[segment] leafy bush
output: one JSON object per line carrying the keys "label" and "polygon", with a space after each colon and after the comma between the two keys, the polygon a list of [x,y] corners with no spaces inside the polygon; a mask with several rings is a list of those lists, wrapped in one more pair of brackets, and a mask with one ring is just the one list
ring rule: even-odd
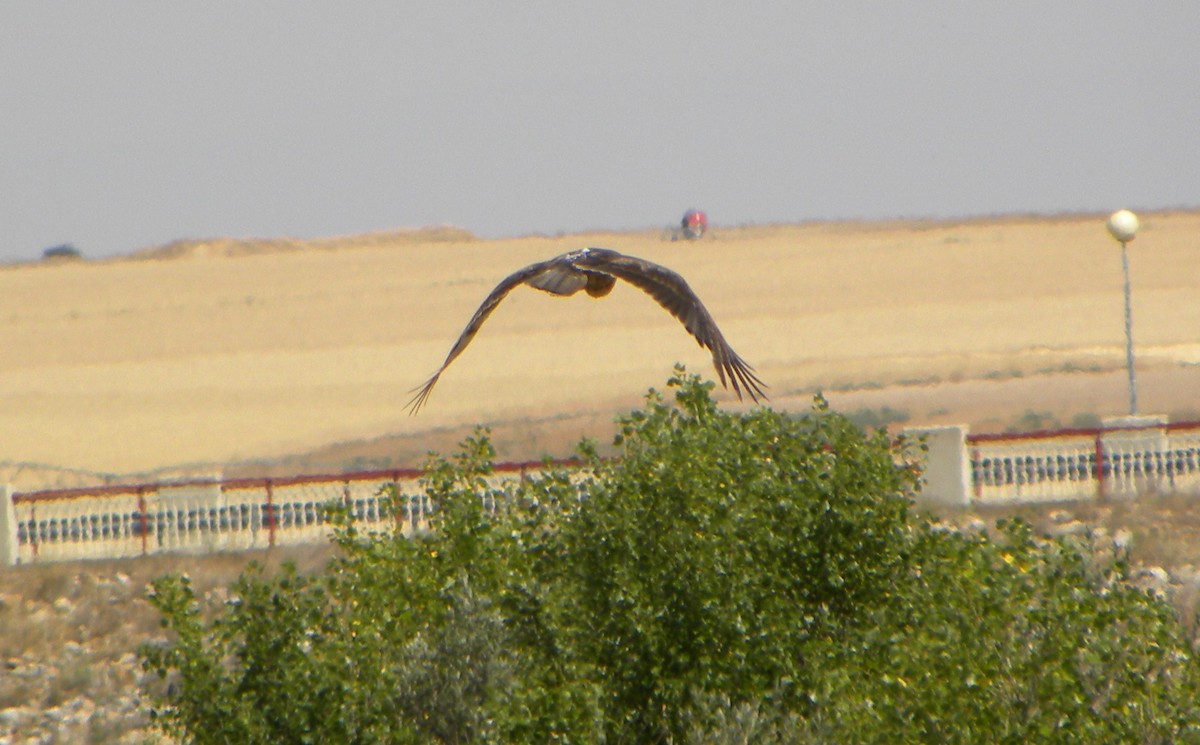
{"label": "leafy bush", "polygon": [[797,417],[761,407],[738,415],[718,410],[708,384],[677,371],[673,404],[652,390],[644,407],[620,419],[619,458],[604,461],[585,441],[581,470],[557,469],[498,487],[489,479],[493,450],[481,430],[452,459],[432,459],[424,487],[438,508],[423,535],[360,534],[344,515],[336,537],[341,553],[320,575],[246,573],[233,588],[235,600],[223,608],[201,608],[184,576],[156,581],[154,602],[176,639],[166,648],[144,650],[147,665],[175,682],[157,714],[168,731],[193,742],[465,743],[470,742],[1175,742],[1198,737],[1197,665],[1169,606],[1127,584],[1123,565],[1098,561],[1084,546],[1035,538],[1021,522],[1004,526],[995,538],[937,530],[910,512],[917,476],[911,443],[894,442],[882,431],[868,435],[818,400],[812,413]]}
{"label": "leafy bush", "polygon": [[1169,605],[1130,585],[1124,564],[1099,561],[1085,541],[1037,539],[1024,522],[1000,522],[996,538],[966,536],[922,527],[912,535],[917,572],[898,588],[893,604],[875,615],[879,624],[844,646],[835,673],[822,679],[823,727],[836,741],[973,743],[977,742],[1152,743],[1195,742],[1200,736],[1200,709],[1196,708],[1197,668],[1190,643]]}

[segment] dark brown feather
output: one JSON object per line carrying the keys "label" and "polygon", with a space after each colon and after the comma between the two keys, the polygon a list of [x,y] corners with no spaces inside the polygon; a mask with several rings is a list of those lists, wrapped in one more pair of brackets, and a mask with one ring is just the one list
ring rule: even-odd
{"label": "dark brown feather", "polygon": [[416,394],[406,406],[413,415],[422,407],[442,373],[465,349],[490,315],[504,298],[517,286],[527,282],[550,269],[558,258],[530,265],[513,273],[500,282],[483,301],[458,338],[440,368],[421,386],[415,390]]}
{"label": "dark brown feather", "polygon": [[766,385],[755,375],[752,368],[738,356],[726,341],[711,315],[683,277],[670,269],[646,260],[603,249],[593,249],[583,258],[577,260],[575,265],[605,272],[624,280],[646,292],[681,322],[698,343],[711,351],[720,382],[726,387],[726,376],[736,395],[741,399],[743,390],[756,402],[767,397],[761,388]]}

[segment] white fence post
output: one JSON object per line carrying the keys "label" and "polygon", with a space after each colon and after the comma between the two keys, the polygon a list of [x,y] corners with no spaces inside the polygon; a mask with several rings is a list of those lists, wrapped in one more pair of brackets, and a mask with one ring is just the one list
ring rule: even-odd
{"label": "white fence post", "polygon": [[13,501],[13,494],[11,486],[7,484],[0,484],[0,499],[3,503],[0,507],[0,566],[12,566],[16,564],[18,559],[18,530]]}
{"label": "white fence post", "polygon": [[917,498],[921,504],[967,506],[971,501],[971,469],[966,446],[968,428],[964,425],[904,429],[905,436],[922,437],[928,449],[922,460],[923,484]]}

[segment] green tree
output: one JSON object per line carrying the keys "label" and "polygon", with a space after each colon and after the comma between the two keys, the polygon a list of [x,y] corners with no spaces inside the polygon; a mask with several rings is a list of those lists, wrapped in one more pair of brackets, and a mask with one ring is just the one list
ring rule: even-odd
{"label": "green tree", "polygon": [[903,584],[870,630],[843,647],[834,673],[823,680],[824,733],[839,741],[882,743],[1031,743],[1167,743],[1199,741],[1195,653],[1170,605],[1131,585],[1125,563],[1099,560],[1088,540],[1037,538],[1023,521],[999,522],[995,536],[970,536],[923,527],[914,534],[917,573]]}
{"label": "green tree", "polygon": [[674,407],[652,393],[645,408],[621,419],[621,457],[603,463],[594,459],[582,500],[575,502],[558,532],[555,581],[577,613],[570,621],[573,654],[596,667],[603,685],[604,720],[620,723],[613,736],[639,743],[683,735],[686,712],[697,694],[719,691],[738,704],[775,694],[797,705],[819,671],[809,661],[813,649],[849,633],[889,596],[908,571],[908,498],[916,475],[882,431],[867,437],[843,417],[826,412],[822,401],[812,415],[799,418],[761,407],[739,417],[720,411],[710,397],[711,383],[678,377],[669,384],[679,389]]}
{"label": "green tree", "polygon": [[488,433],[478,430],[452,459],[431,458],[424,486],[436,512],[421,535],[360,533],[344,513],[336,534],[340,555],[318,574],[248,572],[233,587],[234,603],[202,609],[184,576],[156,581],[153,601],[174,633],[170,646],[144,649],[146,664],[175,682],[157,710],[163,726],[187,742],[467,743],[848,742],[1177,742],[1197,739],[1197,667],[1193,650],[1168,604],[1130,586],[1122,563],[1102,563],[1083,545],[1035,537],[1023,523],[1004,524],[993,538],[932,528],[909,508],[918,475],[911,461],[919,446],[862,430],[818,401],[803,417],[758,407],[738,414],[722,411],[711,398],[712,385],[679,370],[668,383],[673,401],[652,390],[643,407],[620,418],[619,457],[604,460],[584,441],[579,469],[552,468],[518,483],[493,485]]}

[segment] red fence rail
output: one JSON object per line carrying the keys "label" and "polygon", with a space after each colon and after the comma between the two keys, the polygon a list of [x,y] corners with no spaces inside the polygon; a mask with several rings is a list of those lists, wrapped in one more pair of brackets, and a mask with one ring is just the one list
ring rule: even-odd
{"label": "red fence rail", "polygon": [[[352,473],[228,479],[200,479],[23,492],[12,495],[5,507],[10,512],[0,536],[0,557],[11,563],[143,555],[171,551],[204,551],[272,547],[279,544],[311,542],[327,536],[331,527],[323,508],[331,502],[340,502],[348,507],[354,520],[370,525],[380,525],[390,519],[415,531],[429,515],[430,506],[424,495],[414,488],[426,471],[419,469],[388,469]],[[494,476],[501,479],[552,466],[578,466],[578,459],[500,463],[493,467]],[[388,517],[383,492],[394,485],[397,498]]]}
{"label": "red fence rail", "polygon": [[1089,499],[1131,498],[1151,492],[1175,492],[1200,490],[1200,422],[1194,421],[1081,428],[1071,428],[1008,434],[976,434],[966,436],[970,481],[975,502],[1054,501]]}

